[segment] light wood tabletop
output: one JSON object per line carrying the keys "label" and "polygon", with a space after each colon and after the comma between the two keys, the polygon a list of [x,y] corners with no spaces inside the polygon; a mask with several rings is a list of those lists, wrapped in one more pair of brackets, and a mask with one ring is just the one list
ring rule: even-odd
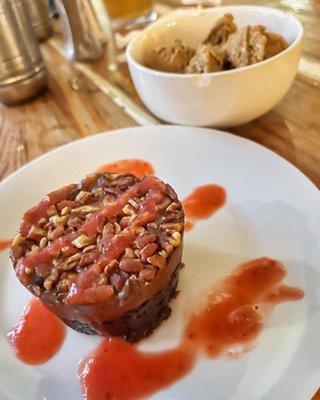
{"label": "light wood tabletop", "polygon": [[[106,67],[106,60],[101,60],[92,64],[71,64],[64,56],[63,39],[58,35],[41,45],[43,54],[50,75],[49,90],[35,100],[20,106],[10,108],[0,105],[0,181],[23,165],[36,157],[68,142],[104,131],[139,125],[161,124],[146,110],[139,99],[130,80],[126,65],[122,63],[116,72],[109,72]],[[253,4],[273,7],[292,13],[302,22],[305,31],[302,56],[298,73],[290,90],[283,100],[271,111],[253,122],[231,129],[233,133],[264,145],[288,160],[320,187],[320,0],[250,0],[246,1],[242,0],[241,4]],[[161,14],[170,10],[170,0],[156,3]],[[222,5],[239,4],[236,0],[222,1]],[[320,400],[319,391],[312,400]]]}

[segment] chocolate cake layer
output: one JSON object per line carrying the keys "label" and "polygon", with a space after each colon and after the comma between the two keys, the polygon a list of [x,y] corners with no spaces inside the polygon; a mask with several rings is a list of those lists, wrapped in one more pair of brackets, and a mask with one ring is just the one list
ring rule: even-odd
{"label": "chocolate cake layer", "polygon": [[[155,295],[135,309],[129,310],[122,316],[112,321],[101,321],[102,327],[103,330],[114,336],[122,336],[126,341],[135,342],[152,333],[154,329],[158,327],[162,321],[167,319],[171,313],[171,309],[169,306],[171,299],[175,297],[179,274],[180,266],[178,266],[171,276],[166,286]],[[95,331],[89,323],[82,322],[75,320],[63,320],[67,325],[78,332],[88,334],[90,335],[99,334],[99,332]]]}

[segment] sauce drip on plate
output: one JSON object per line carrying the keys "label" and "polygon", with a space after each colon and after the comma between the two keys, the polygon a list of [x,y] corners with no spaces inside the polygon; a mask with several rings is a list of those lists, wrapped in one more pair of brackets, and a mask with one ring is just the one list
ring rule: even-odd
{"label": "sauce drip on plate", "polygon": [[10,247],[12,242],[12,239],[8,240],[0,240],[0,251],[4,250]]}
{"label": "sauce drip on plate", "polygon": [[280,262],[267,258],[261,258],[249,262],[241,266],[213,288],[202,309],[191,315],[180,344],[176,348],[158,353],[149,353],[140,351],[131,345],[119,339],[105,339],[97,349],[87,358],[81,362],[78,371],[85,400],[100,400],[108,398],[118,400],[132,400],[147,396],[168,386],[184,376],[192,369],[199,354],[204,352],[208,357],[218,357],[231,351],[234,346],[243,346],[243,351],[247,350],[245,346],[254,341],[264,327],[265,310],[270,310],[277,304],[284,301],[297,300],[302,299],[305,293],[300,289],[284,285],[282,282],[287,272]]}
{"label": "sauce drip on plate", "polygon": [[25,307],[23,313],[14,329],[7,334],[15,355],[24,363],[34,365],[43,363],[47,361],[57,353],[61,346],[64,340],[66,330],[64,324],[52,313],[46,308],[36,299],[32,299],[29,304]]}
{"label": "sauce drip on plate", "polygon": [[154,175],[154,169],[152,165],[148,162],[144,160],[136,159],[122,159],[124,160],[119,160],[113,163],[103,165],[96,171],[102,173],[106,172],[113,173],[129,173],[136,176],[136,177],[141,178],[146,175]]}
{"label": "sauce drip on plate", "polygon": [[247,343],[256,338],[263,328],[265,312],[278,303],[285,301],[301,300],[305,294],[301,289],[287,286],[281,283],[287,272],[279,261],[264,257],[253,260],[241,266],[232,274],[227,277],[213,289],[202,311],[193,314],[187,326],[186,333],[186,338],[199,346],[211,357],[215,357],[227,351],[232,350],[233,346]]}
{"label": "sauce drip on plate", "polygon": [[157,353],[145,353],[140,351],[134,346],[120,339],[114,338],[105,339],[89,358],[84,360],[79,364],[78,373],[80,377],[84,399],[89,400],[103,400],[108,399],[123,400],[140,399],[152,394],[165,387],[173,383],[180,378],[184,376],[192,369],[195,359],[195,355],[194,351],[186,346],[181,346],[171,350]]}
{"label": "sauce drip on plate", "polygon": [[185,228],[186,226],[186,231],[192,230],[195,220],[208,218],[225,204],[226,198],[226,192],[224,188],[218,185],[212,184],[206,184],[208,185],[199,186],[190,194],[183,200],[183,206],[185,214],[187,218]]}

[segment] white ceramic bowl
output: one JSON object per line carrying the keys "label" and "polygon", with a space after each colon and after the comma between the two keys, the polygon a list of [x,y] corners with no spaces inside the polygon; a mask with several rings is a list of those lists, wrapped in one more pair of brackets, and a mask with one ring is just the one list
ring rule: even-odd
{"label": "white ceramic bowl", "polygon": [[[286,94],[296,74],[300,55],[303,30],[301,24],[291,15],[275,9],[250,6],[231,6],[198,10],[184,10],[172,13],[147,28],[135,37],[128,46],[126,55],[132,79],[140,97],[148,109],[159,118],[170,123],[185,125],[227,127],[245,123],[258,117],[274,107]],[[290,45],[286,50],[271,58],[256,64],[239,69],[199,75],[195,74],[176,74],[156,71],[143,66],[144,58],[149,50],[156,46],[169,43],[176,39],[181,39],[184,44],[196,47],[206,36],[215,22],[225,13],[233,13],[238,26],[262,24],[270,31],[282,35]]]}

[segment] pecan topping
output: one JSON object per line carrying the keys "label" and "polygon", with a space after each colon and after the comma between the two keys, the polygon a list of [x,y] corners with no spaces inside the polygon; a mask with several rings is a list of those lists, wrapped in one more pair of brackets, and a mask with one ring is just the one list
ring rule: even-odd
{"label": "pecan topping", "polygon": [[124,300],[136,288],[142,289],[152,283],[161,269],[166,267],[174,250],[181,245],[184,219],[182,207],[175,194],[170,188],[155,178],[146,178],[147,184],[128,174],[102,174],[98,173],[84,179],[80,184],[74,186],[69,190],[58,191],[48,197],[52,203],[47,209],[47,215],[27,225],[28,229],[20,230],[29,234],[25,237],[20,234],[16,235],[13,241],[11,256],[16,261],[21,257],[32,259],[30,263],[22,264],[21,278],[37,296],[49,292],[62,302],[69,298],[78,283],[79,274],[89,272],[90,287],[84,296],[85,300],[104,301],[112,295]]}
{"label": "pecan topping", "polygon": [[39,247],[42,248],[46,247],[48,240],[46,237],[44,237],[40,240],[39,245]]}
{"label": "pecan topping", "polygon": [[56,283],[58,279],[59,273],[57,268],[53,268],[50,275],[49,276],[44,282],[43,285],[46,291],[50,291],[54,283]]}
{"label": "pecan topping", "polygon": [[135,213],[134,215],[129,216],[125,216],[121,218],[120,222],[120,226],[122,229],[130,225],[132,222],[136,217]]}
{"label": "pecan topping", "polygon": [[168,212],[174,211],[180,208],[179,204],[178,204],[174,202],[172,202],[166,209],[167,213]]}
{"label": "pecan topping", "polygon": [[79,249],[85,247],[95,242],[95,239],[89,238],[88,236],[84,235],[80,235],[71,243]]}
{"label": "pecan topping", "polygon": [[150,268],[148,269],[144,268],[146,269],[141,270],[139,274],[139,278],[144,280],[147,281],[152,281],[155,277],[156,273],[155,270]]}
{"label": "pecan topping", "polygon": [[65,215],[70,214],[71,210],[72,209],[68,206],[64,207],[61,211],[61,216],[67,216]]}
{"label": "pecan topping", "polygon": [[84,191],[80,191],[77,195],[75,199],[75,200],[80,202],[80,203],[84,204],[88,202],[88,200],[92,198],[92,194],[90,192]]}
{"label": "pecan topping", "polygon": [[57,205],[58,210],[60,210],[62,214],[62,210],[66,208],[67,207],[71,210],[72,208],[76,208],[76,207],[80,206],[80,203],[75,201],[68,200],[64,200],[60,202]]}
{"label": "pecan topping", "polygon": [[71,245],[67,245],[69,246],[63,246],[61,250],[63,255],[67,257],[68,257],[76,253],[77,251],[75,247]]}
{"label": "pecan topping", "polygon": [[56,209],[55,205],[52,205],[48,207],[47,212],[48,217],[51,217],[58,214],[57,207]]}
{"label": "pecan topping", "polygon": [[26,238],[21,235],[22,234],[17,234],[14,238],[12,243],[12,247],[21,245],[24,241],[25,243]]}
{"label": "pecan topping", "polygon": [[102,231],[102,235],[104,236],[105,235],[114,235],[115,231],[115,228],[113,224],[109,222],[104,226],[104,227]]}
{"label": "pecan topping", "polygon": [[142,262],[147,262],[148,257],[149,257],[155,254],[158,248],[158,245],[155,243],[149,243],[140,251],[141,255],[141,258]]}
{"label": "pecan topping", "polygon": [[139,205],[135,199],[129,199],[128,202],[135,210],[138,210],[139,209]]}
{"label": "pecan topping", "polygon": [[124,258],[134,259],[136,257],[133,249],[132,249],[128,247],[127,247],[124,254]]}
{"label": "pecan topping", "polygon": [[147,232],[141,237],[136,240],[136,246],[137,244],[138,248],[142,248],[146,246],[149,243],[155,242],[157,239],[157,235],[154,233],[149,233]]}
{"label": "pecan topping", "polygon": [[95,212],[100,210],[100,207],[98,206],[88,205],[84,205],[77,208],[72,209],[73,214],[74,213],[78,213],[82,215],[84,215]]}
{"label": "pecan topping", "polygon": [[147,261],[151,264],[156,266],[161,269],[162,268],[165,266],[166,262],[166,261],[163,257],[158,254],[156,254],[148,258]]}
{"label": "pecan topping", "polygon": [[163,228],[170,231],[177,231],[179,233],[178,231],[182,230],[184,224],[175,222],[168,222],[170,223],[165,223],[161,225],[162,227]]}
{"label": "pecan topping", "polygon": [[114,222],[114,232],[115,234],[119,234],[121,231],[121,226],[116,222]]}
{"label": "pecan topping", "polygon": [[105,267],[104,272],[106,274],[107,274],[113,271],[119,267],[119,263],[118,260],[115,259],[113,260]]}
{"label": "pecan topping", "polygon": [[49,240],[53,240],[57,239],[65,233],[65,230],[63,226],[57,226],[53,231],[49,232],[47,236]]}
{"label": "pecan topping", "polygon": [[166,198],[163,202],[163,203],[157,206],[157,210],[160,211],[162,211],[168,208],[168,207],[172,202],[172,200],[168,198]]}
{"label": "pecan topping", "polygon": [[83,248],[83,253],[85,253],[90,252],[90,251],[95,249],[97,248],[96,245],[89,245]]}
{"label": "pecan topping", "polygon": [[33,274],[33,270],[31,268],[27,267],[25,267],[24,271],[26,274],[27,275],[32,275]]}
{"label": "pecan topping", "polygon": [[29,232],[27,236],[29,239],[37,241],[42,239],[41,238],[46,234],[45,230],[41,228],[34,225],[32,225]]}
{"label": "pecan topping", "polygon": [[167,242],[164,245],[164,250],[169,254],[171,254],[173,252],[174,248],[174,247],[171,243]]}
{"label": "pecan topping", "polygon": [[170,245],[171,243],[174,247],[178,247],[181,243],[181,236],[180,232],[176,231],[172,233],[172,237],[170,238],[169,239]]}
{"label": "pecan topping", "polygon": [[50,216],[49,220],[53,225],[57,227],[59,226],[63,226],[67,223],[68,219],[68,217],[67,216],[63,216],[55,215],[51,217]]}
{"label": "pecan topping", "polygon": [[48,220],[46,218],[42,217],[38,222],[38,226],[40,227],[44,227],[48,222]]}
{"label": "pecan topping", "polygon": [[47,264],[39,264],[35,267],[35,271],[37,275],[41,277],[46,278],[50,275],[51,271],[51,269],[49,265]]}
{"label": "pecan topping", "polygon": [[71,216],[68,221],[68,226],[73,228],[77,228],[81,226],[83,224],[83,220],[77,216]]}
{"label": "pecan topping", "polygon": [[130,205],[126,205],[122,210],[122,212],[126,215],[130,215],[128,216],[135,215],[135,211]]}
{"label": "pecan topping", "polygon": [[113,273],[110,278],[110,282],[116,291],[120,292],[126,280],[126,278],[117,273]]}
{"label": "pecan topping", "polygon": [[138,259],[124,259],[120,261],[119,268],[124,271],[134,273],[141,271],[141,270],[143,267],[143,266],[142,262]]}

